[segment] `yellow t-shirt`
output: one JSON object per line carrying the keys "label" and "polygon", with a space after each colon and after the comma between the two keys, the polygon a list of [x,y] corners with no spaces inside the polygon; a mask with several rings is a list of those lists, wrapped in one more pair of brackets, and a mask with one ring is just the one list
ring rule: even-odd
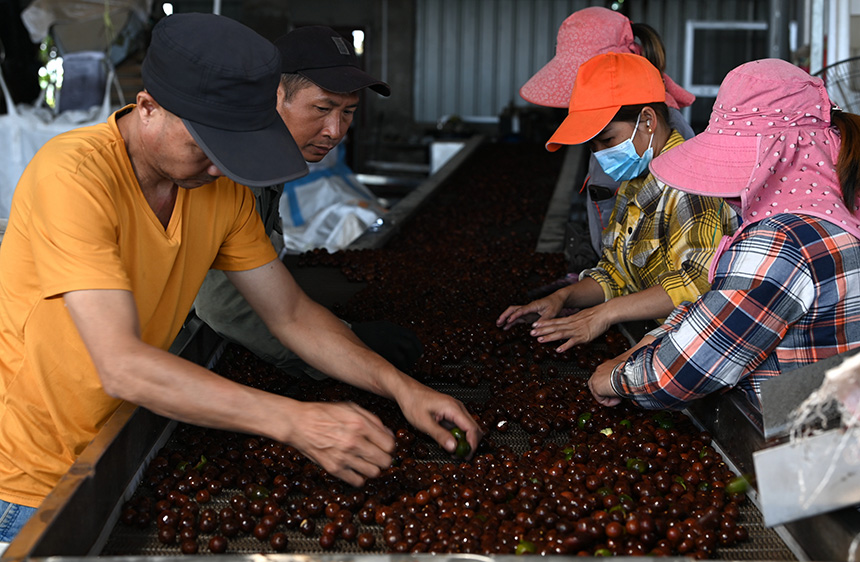
{"label": "yellow t-shirt", "polygon": [[0,250],[0,499],[33,507],[39,505],[121,402],[104,393],[100,379],[61,297],[67,291],[90,289],[116,289],[132,291],[137,307],[142,338],[147,343],[167,350],[180,329],[209,267],[228,270],[246,270],[264,265],[277,257],[262,225],[250,190],[226,178],[193,190],[180,188],[169,224],[165,230],[142,195],[115,121],[121,110],[105,123],[56,136],[40,150],[23,174],[14,194],[9,223]]}

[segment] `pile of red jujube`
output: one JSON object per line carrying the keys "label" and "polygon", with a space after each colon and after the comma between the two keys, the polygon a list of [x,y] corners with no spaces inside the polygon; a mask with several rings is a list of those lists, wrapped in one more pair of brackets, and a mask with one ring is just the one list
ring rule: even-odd
{"label": "pile of red jujube", "polygon": [[562,160],[539,147],[493,144],[480,148],[384,249],[327,253],[320,250],[301,255],[300,267],[337,267],[349,281],[364,284],[354,298],[333,308],[346,321],[388,320],[409,328],[419,336],[425,349],[411,375],[461,398],[486,434],[469,461],[452,456],[408,424],[393,402],[334,381],[296,381],[261,361],[239,346],[229,345],[215,371],[237,382],[310,401],[353,401],[375,413],[395,433],[397,447],[391,467],[359,489],[335,479],[290,446],[263,438],[182,425],[148,466],[136,495],[124,505],[120,519],[126,526],[155,531],[163,547],[183,552],[312,552],[642,555],[713,557],[718,549],[748,538],[740,517],[746,483],[733,474],[712,446],[710,438],[679,413],[646,411],[627,404],[609,409],[596,404],[586,387],[587,377],[597,365],[627,349],[628,341],[614,329],[595,341],[558,355],[555,344],[538,344],[523,325],[503,332],[494,321],[509,304],[526,304],[530,291],[565,276],[565,258],[560,254],[533,251]]}
{"label": "pile of red jujube", "polygon": [[238,536],[259,538],[261,551],[308,551],[287,537],[297,534],[318,539],[311,551],[350,548],[373,552],[412,552],[509,554],[524,553],[712,556],[718,546],[728,546],[747,537],[738,521],[744,488],[710,445],[710,436],[696,431],[682,414],[649,412],[628,407],[604,408],[592,401],[581,376],[510,375],[488,389],[493,401],[466,403],[488,434],[469,463],[456,459],[407,424],[393,403],[336,382],[290,383],[242,349],[232,349],[224,375],[246,384],[263,382],[272,392],[287,386],[307,400],[352,400],[376,413],[396,434],[397,449],[392,467],[357,490],[328,475],[293,448],[261,438],[182,425],[148,467],[139,493],[126,506],[120,518],[127,525],[150,527],[154,520],[160,542],[193,554],[201,545],[213,552],[224,552]]}

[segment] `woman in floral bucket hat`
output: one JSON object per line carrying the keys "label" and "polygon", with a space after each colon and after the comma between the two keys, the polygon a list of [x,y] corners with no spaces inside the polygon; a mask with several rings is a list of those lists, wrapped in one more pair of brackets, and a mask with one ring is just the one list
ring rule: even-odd
{"label": "woman in floral bucket hat", "polygon": [[652,173],[667,184],[690,193],[723,197],[738,209],[743,225],[734,235],[724,238],[711,265],[712,289],[696,302],[677,308],[664,325],[640,342],[640,347],[624,362],[600,365],[588,383],[597,401],[610,406],[627,397],[645,408],[679,408],[702,395],[737,387],[760,408],[760,383],[767,378],[860,346],[860,218],[857,195],[860,184],[860,118],[833,107],[821,80],[782,60],[767,59],[747,63],[731,71],[722,83],[706,131],[652,161]]}
{"label": "woman in floral bucket hat", "polygon": [[[600,261],[592,268],[583,271],[578,282],[560,288],[548,296],[523,305],[510,306],[498,318],[497,325],[506,329],[515,324],[530,321],[533,314],[541,315],[532,325],[531,334],[541,342],[561,341],[556,351],[563,352],[575,345],[590,341],[618,322],[665,319],[680,303],[694,300],[710,288],[706,274],[722,234],[733,232],[737,225],[734,211],[720,199],[683,193],[655,180],[647,167],[653,156],[675,150],[684,144],[681,135],[668,124],[665,87],[659,71],[642,56],[626,53],[605,53],[594,57],[580,67],[571,97],[568,116],[546,144],[549,151],[557,150],[564,145],[588,143],[605,172],[622,183],[607,227],[604,231],[604,246]],[[558,317],[564,308],[583,309],[571,315]]]}
{"label": "woman in floral bucket hat", "polygon": [[[558,29],[555,55],[520,88],[520,97],[529,102],[544,107],[567,108],[578,71],[581,65],[596,55],[608,53],[629,53],[643,56],[661,73],[666,93],[669,125],[678,131],[684,139],[693,138],[694,132],[679,110],[692,104],[696,97],[678,85],[665,73],[666,57],[665,47],[659,33],[648,24],[632,22],[622,14],[604,7],[592,6],[575,11],[566,18]],[[591,247],[599,255],[602,249],[602,231],[608,223],[620,183],[604,173],[593,156],[589,161],[585,182],[586,209]],[[585,261],[584,266],[591,266],[595,261],[584,253],[582,259],[573,258],[572,262]]]}

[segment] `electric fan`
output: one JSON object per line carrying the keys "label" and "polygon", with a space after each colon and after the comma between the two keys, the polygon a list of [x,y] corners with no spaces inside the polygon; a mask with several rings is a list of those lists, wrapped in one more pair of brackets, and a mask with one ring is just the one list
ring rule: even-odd
{"label": "electric fan", "polygon": [[853,113],[860,113],[860,57],[853,57],[830,65],[817,72],[815,75],[823,79],[829,96],[832,102],[836,104],[845,111]]}

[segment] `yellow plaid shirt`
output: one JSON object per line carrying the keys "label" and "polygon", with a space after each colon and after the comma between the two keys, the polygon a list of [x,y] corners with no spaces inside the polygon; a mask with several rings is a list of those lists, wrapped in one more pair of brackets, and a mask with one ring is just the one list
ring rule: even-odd
{"label": "yellow plaid shirt", "polygon": [[[692,302],[709,289],[708,272],[716,248],[724,234],[732,234],[737,227],[737,217],[732,208],[721,199],[688,194],[669,187],[658,181],[650,173],[643,178],[638,178],[622,183],[608,224],[603,233],[604,248],[601,259],[595,267],[582,272],[580,276],[589,276],[601,285],[606,299],[633,293],[661,284],[676,306],[684,302]],[[684,140],[677,131],[673,131],[662,152],[681,144]]]}

